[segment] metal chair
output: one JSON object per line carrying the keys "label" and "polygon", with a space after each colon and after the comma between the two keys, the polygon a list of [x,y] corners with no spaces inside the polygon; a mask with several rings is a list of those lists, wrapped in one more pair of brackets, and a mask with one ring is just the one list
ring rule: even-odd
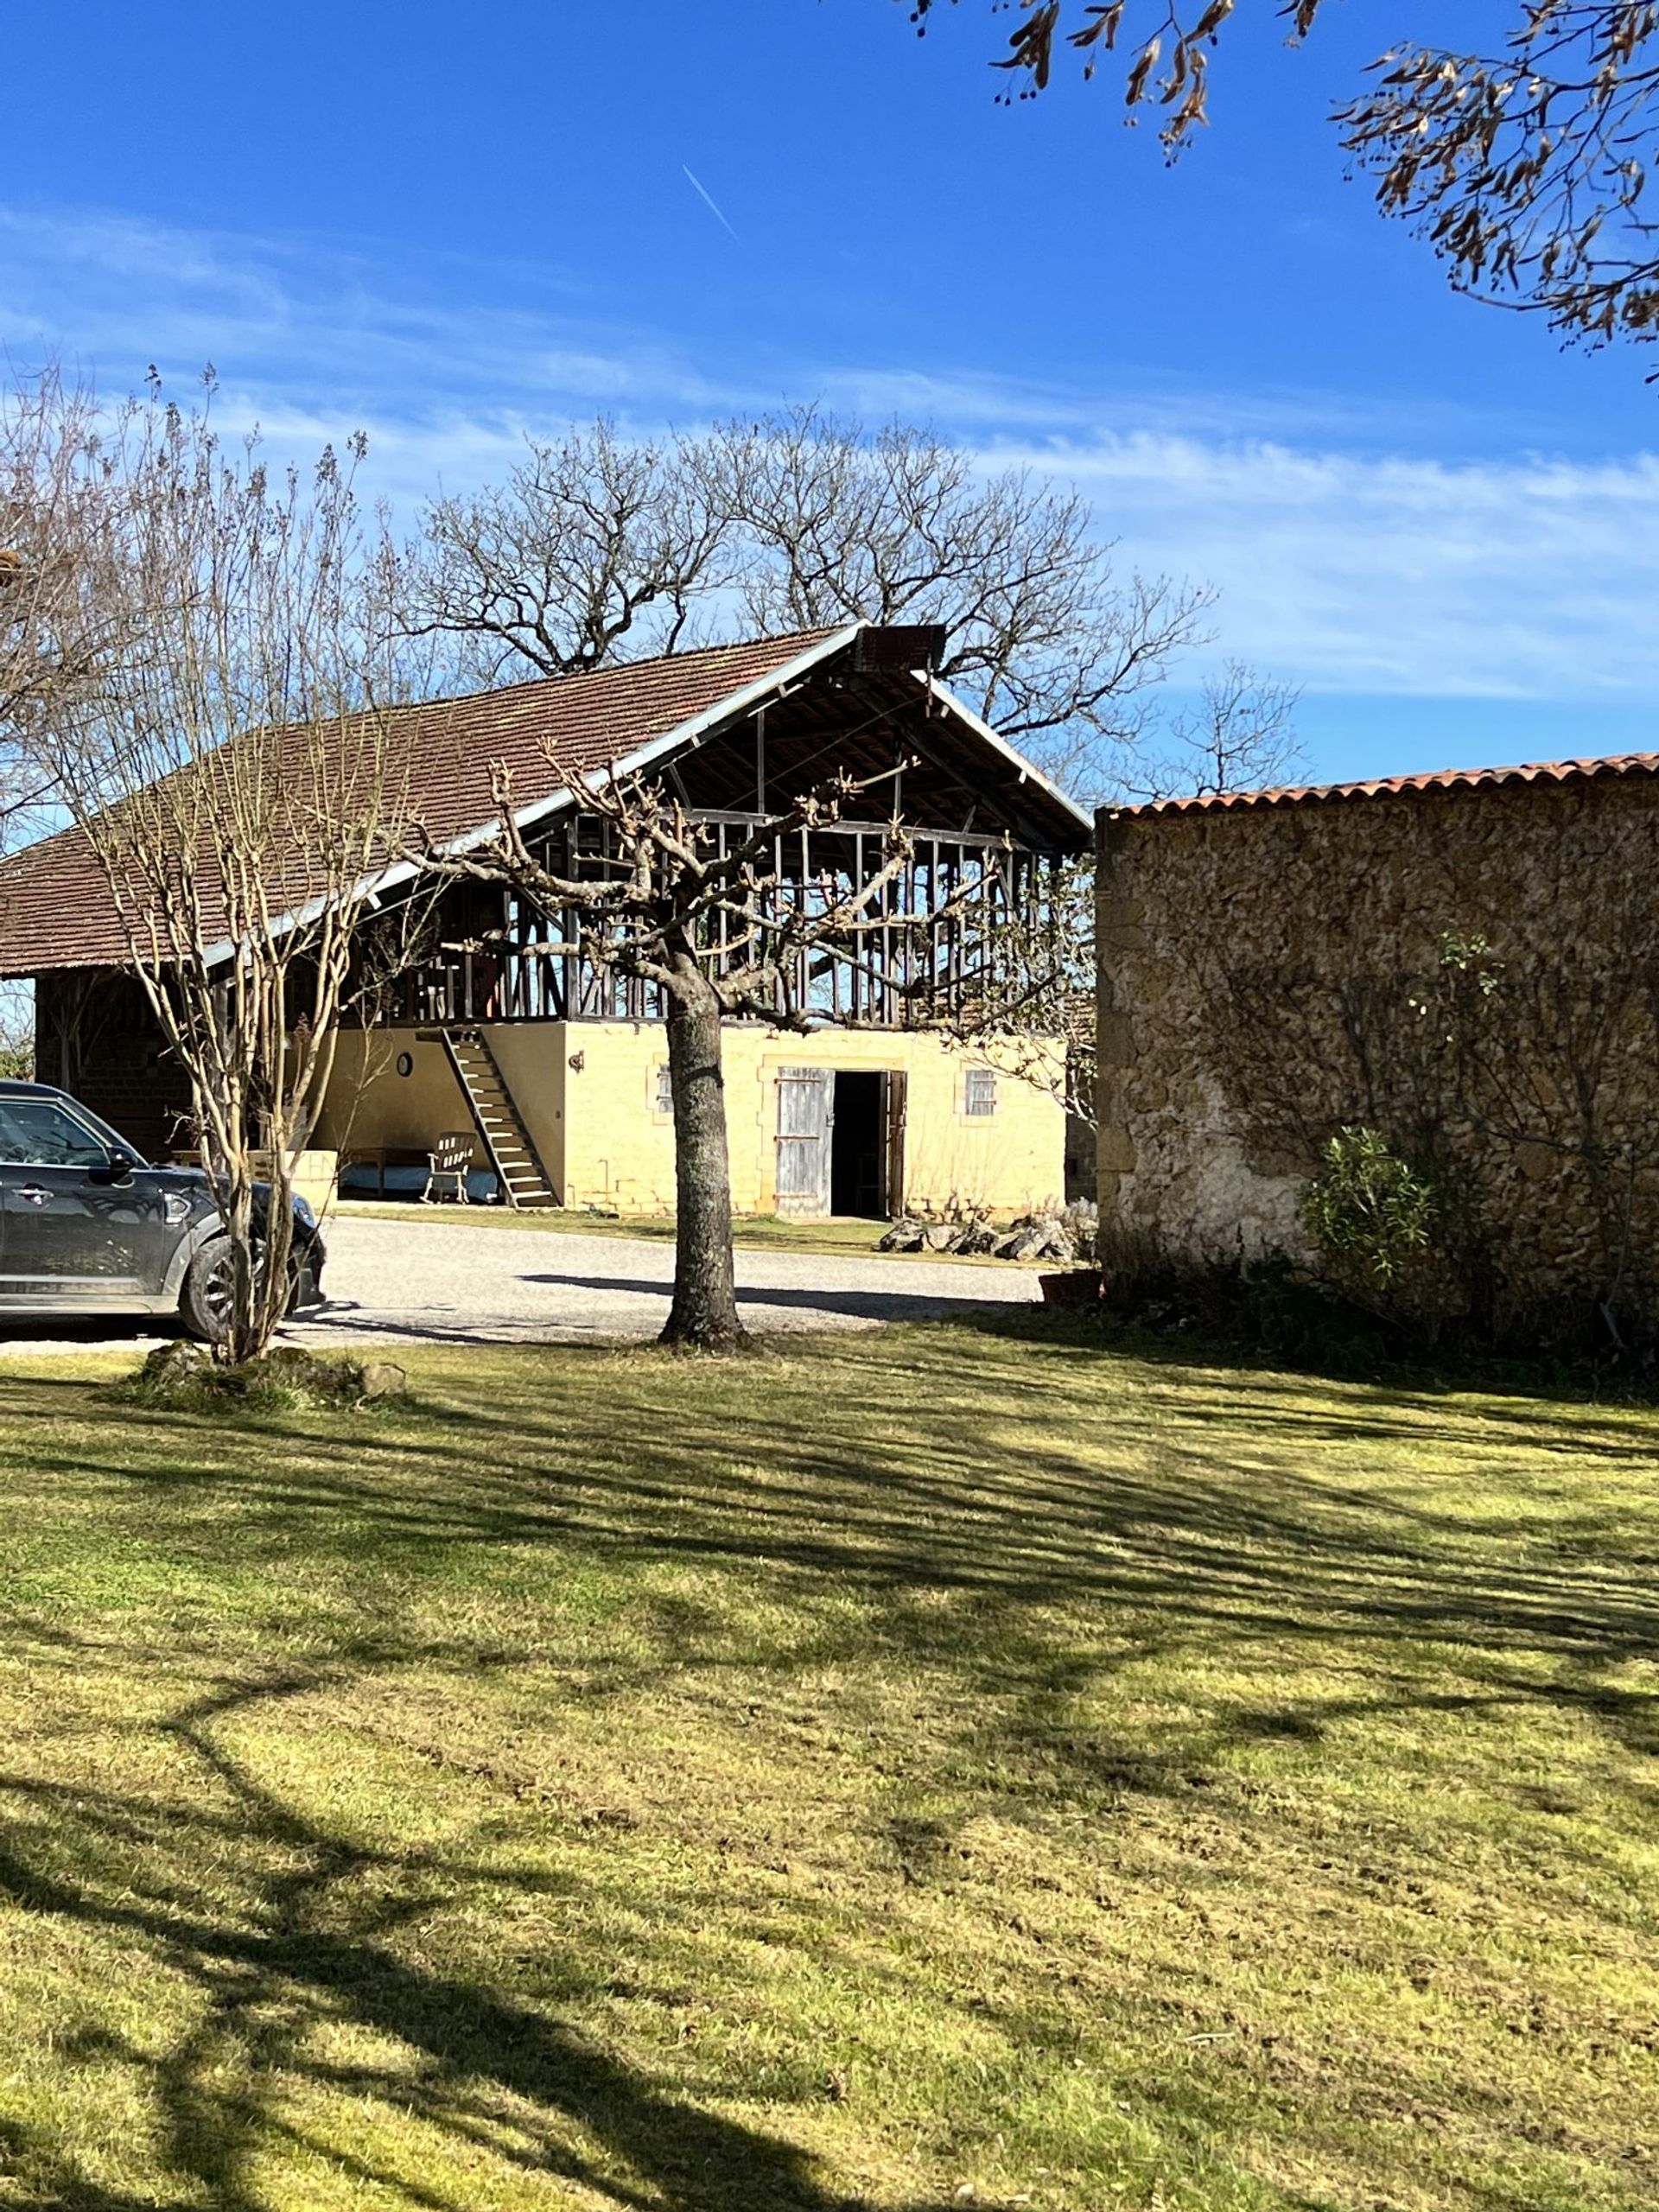
{"label": "metal chair", "polygon": [[474,1152],[474,1138],[471,1131],[441,1133],[435,1150],[429,1154],[428,1179],[422,1195],[422,1203],[442,1202],[447,1196],[463,1205],[468,1203],[467,1179]]}

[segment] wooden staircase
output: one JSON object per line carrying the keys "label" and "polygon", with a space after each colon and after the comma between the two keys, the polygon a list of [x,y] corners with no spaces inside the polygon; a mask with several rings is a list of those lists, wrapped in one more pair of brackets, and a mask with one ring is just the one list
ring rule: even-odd
{"label": "wooden staircase", "polygon": [[518,1210],[555,1208],[561,1203],[483,1033],[475,1027],[443,1030],[445,1049],[477,1130],[498,1178],[505,1205]]}

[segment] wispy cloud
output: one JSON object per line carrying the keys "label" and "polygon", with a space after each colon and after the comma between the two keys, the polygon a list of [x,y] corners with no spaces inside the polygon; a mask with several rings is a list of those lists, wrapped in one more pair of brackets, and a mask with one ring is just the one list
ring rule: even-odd
{"label": "wispy cloud", "polygon": [[1592,463],[1527,454],[1522,425],[1503,458],[1458,458],[1491,447],[1491,416],[1424,423],[1318,391],[1218,391],[1198,382],[1097,391],[917,364],[841,363],[760,355],[749,334],[727,358],[692,353],[662,332],[609,321],[568,271],[516,264],[398,266],[378,251],[168,229],[118,215],[0,208],[0,339],[17,361],[48,346],[94,369],[105,386],[130,387],[152,359],[177,384],[212,359],[222,375],[221,415],[232,425],[258,421],[276,446],[302,452],[359,426],[369,430],[373,485],[403,508],[436,488],[461,489],[501,473],[530,432],[601,410],[640,429],[813,397],[874,419],[895,413],[933,422],[972,446],[987,467],[1016,461],[1072,480],[1090,497],[1126,565],[1201,579],[1219,588],[1218,646],[1322,692],[1586,702],[1652,697],[1659,683],[1659,455],[1636,453]]}
{"label": "wispy cloud", "polygon": [[998,447],[998,456],[1058,469],[1082,487],[1135,566],[1200,576],[1219,588],[1218,643],[1316,690],[1567,700],[1659,692],[1659,455],[1586,465],[1544,458],[1461,464],[1410,457],[1365,457],[1273,444],[1132,432],[1077,442]]}

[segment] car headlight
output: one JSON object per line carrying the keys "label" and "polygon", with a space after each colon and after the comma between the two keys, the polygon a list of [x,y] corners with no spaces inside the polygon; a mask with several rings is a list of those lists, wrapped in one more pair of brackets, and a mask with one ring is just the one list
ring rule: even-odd
{"label": "car headlight", "polygon": [[316,1226],[316,1216],[309,1202],[301,1195],[294,1194],[292,1198],[292,1207],[295,1218],[305,1230],[313,1230]]}

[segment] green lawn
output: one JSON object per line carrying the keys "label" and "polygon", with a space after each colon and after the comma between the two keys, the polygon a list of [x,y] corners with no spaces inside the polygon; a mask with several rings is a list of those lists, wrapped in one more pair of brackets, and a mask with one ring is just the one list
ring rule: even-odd
{"label": "green lawn", "polygon": [[0,2205],[221,2212],[559,2207],[765,2212],[995,2206],[1294,2212],[1635,2212],[1659,2198],[1658,1416],[1150,1363],[1071,1346],[1030,1322],[825,1338],[729,1367],[581,1349],[422,1356],[413,1413],[212,1428],[98,1401],[92,1361],[0,1360],[4,1601],[0,1652]]}

